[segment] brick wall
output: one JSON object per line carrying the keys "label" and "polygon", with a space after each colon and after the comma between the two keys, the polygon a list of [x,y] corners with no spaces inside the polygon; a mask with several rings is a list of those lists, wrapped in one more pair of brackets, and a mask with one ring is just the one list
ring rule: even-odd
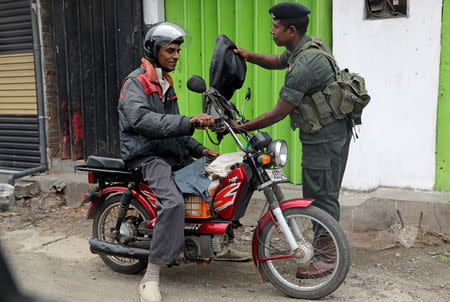
{"label": "brick wall", "polygon": [[52,0],[40,0],[40,10],[42,29],[43,62],[44,82],[44,91],[46,108],[47,124],[47,140],[48,156],[50,160],[60,157],[60,142],[57,95],[56,66],[56,58],[54,37]]}

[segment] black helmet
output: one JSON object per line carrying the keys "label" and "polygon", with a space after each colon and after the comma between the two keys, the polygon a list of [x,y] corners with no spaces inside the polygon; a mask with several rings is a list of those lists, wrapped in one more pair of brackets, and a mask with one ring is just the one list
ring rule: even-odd
{"label": "black helmet", "polygon": [[143,44],[144,48],[144,57],[152,62],[157,60],[158,56],[158,52],[161,46],[165,46],[172,43],[182,44],[184,41],[188,47],[192,39],[191,35],[184,29],[180,26],[176,24],[168,22],[161,22],[163,23],[158,23],[151,27],[147,32],[145,36]]}

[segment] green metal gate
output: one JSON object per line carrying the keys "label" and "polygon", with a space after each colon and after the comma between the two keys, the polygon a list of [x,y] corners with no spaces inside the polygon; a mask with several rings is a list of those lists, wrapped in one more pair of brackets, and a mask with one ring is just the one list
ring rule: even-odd
{"label": "green metal gate", "polygon": [[437,114],[436,145],[436,167],[435,190],[441,190],[450,191],[450,142],[449,138],[450,134],[450,5],[449,1],[444,1],[443,14],[442,18],[441,51],[440,79],[439,88],[439,96]]}
{"label": "green metal gate", "polygon": [[[186,89],[186,80],[191,74],[200,75],[208,82],[208,71],[216,36],[220,34],[225,34],[238,45],[248,50],[260,53],[266,53],[281,54],[285,49],[275,45],[270,34],[272,19],[268,13],[269,7],[281,1],[265,0],[165,0],[166,20],[179,24],[188,30],[193,38],[192,43],[188,49],[182,49],[181,57],[176,70],[173,74],[175,89],[179,98],[179,103],[182,114],[193,116],[201,112],[201,98],[199,94],[191,92]],[[231,101],[240,109],[248,86],[252,91],[252,98],[245,108],[244,112],[247,119],[251,119],[273,108],[278,99],[278,94],[283,83],[285,71],[272,71],[264,69],[252,64],[247,64],[247,75],[246,80],[241,90],[236,92]],[[298,129],[295,133],[290,129],[288,118],[265,130],[269,132],[274,138],[287,140],[289,148],[289,161],[285,171],[291,182],[296,184],[301,183],[301,145],[298,138]],[[331,47],[332,0],[302,0],[301,3],[311,9],[310,22],[308,34],[321,36]],[[227,136],[223,141],[220,148],[211,144],[203,131],[196,131],[194,137],[209,147],[223,153],[238,151],[231,137]]]}

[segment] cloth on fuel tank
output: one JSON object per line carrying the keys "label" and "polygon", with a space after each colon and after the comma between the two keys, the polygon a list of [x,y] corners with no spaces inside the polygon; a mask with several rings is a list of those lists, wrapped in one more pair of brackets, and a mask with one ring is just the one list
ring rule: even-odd
{"label": "cloth on fuel tank", "polygon": [[245,152],[235,152],[221,155],[211,162],[211,159],[205,156],[197,160],[183,168],[172,173],[172,179],[183,194],[194,194],[202,197],[203,200],[208,203],[210,202],[210,192],[214,192],[216,188],[220,185],[220,183],[231,171],[231,167],[235,164],[242,163]]}
{"label": "cloth on fuel tank", "polygon": [[208,189],[212,181],[208,177],[209,175],[205,168],[205,164],[210,160],[205,156],[204,156],[183,168],[172,173],[172,179],[183,194],[194,194],[202,197],[205,202],[209,203],[210,198],[209,194]]}

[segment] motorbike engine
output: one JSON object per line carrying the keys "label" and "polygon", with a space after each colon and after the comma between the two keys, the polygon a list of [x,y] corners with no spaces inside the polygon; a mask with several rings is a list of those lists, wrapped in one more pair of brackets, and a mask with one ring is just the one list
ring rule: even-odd
{"label": "motorbike engine", "polygon": [[199,236],[185,236],[185,243],[183,252],[184,256],[187,261],[195,261],[202,258],[208,259],[214,257],[215,253],[219,252],[222,248],[222,243],[224,239],[224,235],[203,235]]}

